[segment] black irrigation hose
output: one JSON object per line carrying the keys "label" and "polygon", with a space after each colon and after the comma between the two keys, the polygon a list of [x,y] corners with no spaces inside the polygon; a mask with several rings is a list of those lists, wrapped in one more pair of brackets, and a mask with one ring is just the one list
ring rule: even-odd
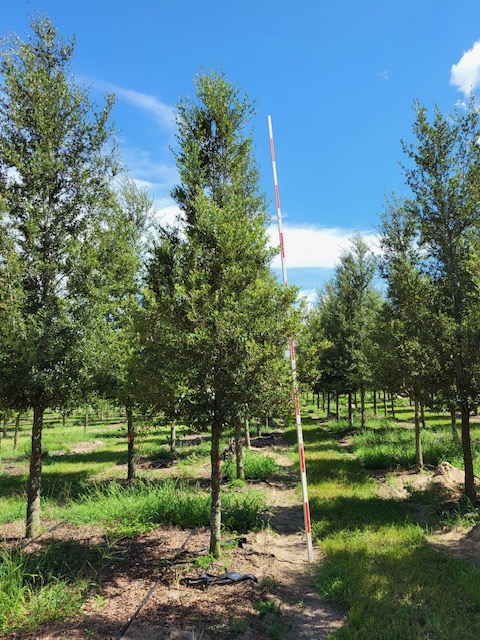
{"label": "black irrigation hose", "polygon": [[181,546],[170,561],[163,569],[155,582],[132,616],[120,631],[117,637],[117,640],[121,640],[131,625],[136,619],[145,605],[153,594],[166,572],[170,568],[170,564],[180,556],[188,542],[197,528],[193,528]]}
{"label": "black irrigation hose", "polygon": [[32,543],[39,539],[39,538],[56,529],[62,526],[66,523],[68,522],[68,520],[64,520],[50,528],[44,532],[29,540],[24,544],[20,546],[20,550],[24,549]]}

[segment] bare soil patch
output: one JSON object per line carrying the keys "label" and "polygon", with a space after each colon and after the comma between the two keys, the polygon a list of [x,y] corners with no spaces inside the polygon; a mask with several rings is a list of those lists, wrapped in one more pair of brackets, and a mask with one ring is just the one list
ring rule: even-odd
{"label": "bare soil patch", "polygon": [[[52,623],[29,634],[10,635],[9,640],[59,640],[63,638],[71,640],[115,640],[158,579],[157,586],[136,619],[122,636],[124,640],[191,640],[195,638],[205,640],[234,637],[244,640],[265,640],[271,636],[270,623],[256,603],[270,603],[284,640],[321,640],[343,623],[344,613],[335,610],[324,602],[314,590],[314,576],[322,559],[319,549],[315,548],[315,563],[309,566],[303,529],[303,512],[297,477],[293,472],[293,463],[279,437],[252,438],[252,446],[267,447],[281,470],[279,476],[266,483],[255,483],[266,495],[270,511],[265,515],[266,527],[262,532],[248,534],[242,547],[227,549],[221,563],[213,563],[205,569],[217,576],[227,569],[256,575],[257,581],[201,589],[188,587],[181,580],[186,577],[198,577],[205,568],[197,560],[208,552],[209,532],[205,528],[194,531],[181,556],[173,559],[190,532],[173,527],[161,527],[132,540],[112,540],[98,527],[76,527],[64,524],[45,534],[29,546],[31,553],[54,541],[74,540],[87,547],[95,546],[105,550],[107,561],[95,577],[98,587],[75,618],[62,623]],[[6,547],[21,543],[24,532],[24,522],[18,522],[0,527],[0,538],[4,538]],[[166,468],[154,468],[155,473],[162,477],[178,477],[179,466],[175,464]],[[197,478],[209,477],[208,462],[188,471]],[[151,461],[140,460],[140,468],[152,470]],[[59,523],[44,523],[51,527]]]}

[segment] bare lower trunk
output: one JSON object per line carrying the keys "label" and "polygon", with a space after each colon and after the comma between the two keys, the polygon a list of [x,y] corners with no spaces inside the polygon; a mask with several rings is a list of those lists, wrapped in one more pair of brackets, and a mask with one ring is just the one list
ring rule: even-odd
{"label": "bare lower trunk", "polygon": [[423,402],[421,402],[420,405],[420,418],[421,424],[423,429],[426,429],[425,412],[425,408]]}
{"label": "bare lower trunk", "polygon": [[460,439],[458,433],[456,421],[456,409],[455,407],[451,407],[450,411],[451,421],[451,427],[452,437],[454,441],[454,442],[459,443]]}
{"label": "bare lower trunk", "polygon": [[30,463],[29,478],[27,486],[27,504],[26,527],[26,538],[32,538],[39,534],[41,525],[40,516],[40,502],[41,484],[42,462],[42,448],[41,450],[44,407],[34,407],[34,413],[32,431],[32,449],[30,457]]}
{"label": "bare lower trunk", "polygon": [[419,403],[416,397],[414,401],[415,429],[415,441],[416,461],[416,465],[418,470],[423,469],[423,456],[421,438],[421,425],[419,415]]}
{"label": "bare lower trunk", "polygon": [[373,393],[373,402],[374,416],[377,417],[377,394],[375,390]]}
{"label": "bare lower trunk", "polygon": [[18,449],[19,434],[20,426],[20,421],[21,415],[22,414],[18,413],[15,420],[15,424],[14,443],[14,447],[13,445],[14,450]]}
{"label": "bare lower trunk", "polygon": [[65,428],[66,424],[66,413],[64,412],[62,412],[62,427]]}
{"label": "bare lower trunk", "polygon": [[476,492],[474,478],[470,432],[469,409],[467,403],[462,403],[461,408],[461,427],[463,456],[465,472],[465,494],[472,502],[476,502]]}
{"label": "bare lower trunk", "polygon": [[84,418],[84,433],[87,433],[88,424],[89,420],[88,412],[86,412]]}
{"label": "bare lower trunk", "polygon": [[221,424],[212,424],[211,452],[211,503],[210,526],[210,545],[209,552],[216,558],[220,558],[221,554],[221,507],[220,484],[220,446]]}
{"label": "bare lower trunk", "polygon": [[135,480],[135,430],[133,420],[133,412],[131,406],[126,406],[127,426],[128,447],[127,470],[128,468],[127,475],[128,480]]}
{"label": "bare lower trunk", "polygon": [[322,410],[325,411],[325,393],[326,392],[322,391]]}
{"label": "bare lower trunk", "polygon": [[387,415],[387,408],[386,397],[386,393],[384,389],[383,394],[383,400],[384,416],[386,419]]}
{"label": "bare lower trunk", "polygon": [[362,384],[360,388],[361,413],[361,429],[365,428],[365,388],[363,384]]}
{"label": "bare lower trunk", "polygon": [[245,480],[244,465],[243,457],[242,434],[242,425],[240,420],[237,420],[235,428],[235,445],[236,467],[236,478],[241,480]]}
{"label": "bare lower trunk", "polygon": [[317,411],[320,407],[320,392],[317,392]]}
{"label": "bare lower trunk", "polygon": [[339,418],[339,394],[340,393],[336,392],[336,399],[335,414],[337,421]]}
{"label": "bare lower trunk", "polygon": [[394,395],[395,394],[391,393],[391,410],[392,418],[395,419],[395,414],[394,399]]}
{"label": "bare lower trunk", "polygon": [[249,451],[251,450],[251,443],[250,436],[249,423],[249,419],[245,418],[244,424],[245,434],[245,438],[246,446]]}
{"label": "bare lower trunk", "polygon": [[353,428],[353,420],[352,401],[352,396],[351,392],[348,392],[348,416],[349,426]]}
{"label": "bare lower trunk", "polygon": [[170,451],[175,453],[176,449],[176,422],[177,421],[173,420],[170,427]]}
{"label": "bare lower trunk", "polygon": [[8,434],[7,433],[7,425],[8,421],[6,416],[4,416],[3,421],[3,437],[4,439],[7,438]]}

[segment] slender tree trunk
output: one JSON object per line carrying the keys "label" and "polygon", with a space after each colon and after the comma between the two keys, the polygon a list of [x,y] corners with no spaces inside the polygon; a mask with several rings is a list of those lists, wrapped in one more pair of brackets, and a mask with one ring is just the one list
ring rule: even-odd
{"label": "slender tree trunk", "polygon": [[64,412],[62,412],[62,425],[63,429],[65,429],[66,423],[66,413]]}
{"label": "slender tree trunk", "polygon": [[416,396],[414,401],[415,429],[415,440],[416,462],[416,466],[419,471],[423,469],[423,456],[421,438],[421,425],[419,417],[419,402]]}
{"label": "slender tree trunk", "polygon": [[257,437],[261,437],[261,421],[257,419],[256,424],[256,435]]}
{"label": "slender tree trunk", "polygon": [[126,406],[127,426],[128,450],[127,467],[128,469],[127,474],[127,478],[129,481],[135,479],[135,432],[133,420],[133,412],[131,406]]}
{"label": "slender tree trunk", "polygon": [[391,410],[392,418],[395,419],[395,415],[394,400],[394,395],[392,392],[390,397],[391,405]]}
{"label": "slender tree trunk", "polygon": [[88,412],[85,412],[84,419],[84,432],[86,435],[88,426],[89,419]]}
{"label": "slender tree trunk", "polygon": [[320,407],[320,392],[317,392],[317,411]]}
{"label": "slender tree trunk", "polygon": [[384,416],[386,419],[387,415],[387,408],[386,397],[386,393],[384,389],[383,392],[383,400]]}
{"label": "slender tree trunk", "polygon": [[322,411],[325,411],[325,391],[322,390]]}
{"label": "slender tree trunk", "polygon": [[171,453],[176,451],[176,420],[172,420],[170,427],[170,444],[169,444]]}
{"label": "slender tree trunk", "polygon": [[458,434],[456,420],[456,408],[455,406],[451,406],[450,410],[451,422],[451,427],[452,437],[454,441],[454,442],[459,443],[460,439]]}
{"label": "slender tree trunk", "polygon": [[339,418],[339,395],[338,390],[335,395],[335,414],[337,421]]}
{"label": "slender tree trunk", "polygon": [[378,415],[377,410],[377,394],[375,390],[373,393],[373,405],[375,419]]}
{"label": "slender tree trunk", "polygon": [[7,417],[8,416],[4,415],[3,420],[3,437],[5,440],[8,436],[7,429],[7,424],[8,422]]}
{"label": "slender tree trunk", "polygon": [[330,407],[331,395],[329,390],[327,393],[327,416],[331,415],[330,414]]}
{"label": "slender tree trunk", "polygon": [[32,448],[30,458],[30,470],[27,490],[26,538],[32,538],[39,534],[41,525],[40,516],[40,500],[41,484],[42,462],[42,447],[41,449],[44,407],[34,407],[34,413],[32,431]]}
{"label": "slender tree trunk", "polygon": [[210,546],[209,551],[217,560],[221,555],[221,507],[220,484],[220,446],[221,426],[215,416],[212,426],[211,451],[211,503],[210,526]]}
{"label": "slender tree trunk", "polygon": [[248,417],[244,419],[245,438],[246,446],[249,451],[251,450],[250,430],[249,429],[249,421]]}
{"label": "slender tree trunk", "polygon": [[352,394],[349,390],[348,395],[348,416],[349,426],[353,428],[353,419],[352,400]]}
{"label": "slender tree trunk", "polygon": [[235,427],[235,445],[236,467],[236,478],[241,480],[245,480],[244,465],[243,457],[242,434],[242,424],[240,420],[237,420]]}
{"label": "slender tree trunk", "polygon": [[21,413],[18,413],[15,420],[15,424],[14,443],[14,447],[13,445],[14,450],[18,449],[19,434]]}
{"label": "slender tree trunk", "polygon": [[476,493],[473,468],[473,464],[471,446],[469,413],[469,408],[467,403],[462,402],[461,407],[461,429],[462,439],[461,437],[465,472],[465,494],[472,502],[476,502]]}
{"label": "slender tree trunk", "polygon": [[361,411],[361,428],[364,429],[365,427],[365,387],[363,383],[362,383],[360,387],[360,391]]}
{"label": "slender tree trunk", "polygon": [[409,406],[412,407],[412,398],[410,394],[409,395]]}
{"label": "slender tree trunk", "polygon": [[354,403],[356,409],[358,405],[357,398],[357,393],[355,390],[354,395]]}
{"label": "slender tree trunk", "polygon": [[421,424],[423,429],[426,429],[425,412],[425,408],[423,402],[421,402],[420,405],[420,418]]}

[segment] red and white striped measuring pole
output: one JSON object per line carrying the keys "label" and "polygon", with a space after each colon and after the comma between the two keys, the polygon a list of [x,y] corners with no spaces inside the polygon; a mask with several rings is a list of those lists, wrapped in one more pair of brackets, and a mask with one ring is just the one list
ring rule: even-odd
{"label": "red and white striped measuring pole", "polygon": [[[306,533],[308,562],[313,562],[313,552],[311,530],[311,525],[308,496],[304,447],[300,408],[299,403],[299,395],[296,368],[295,350],[293,337],[289,336],[289,347],[291,363],[293,386],[295,403],[296,425],[300,467],[304,512],[305,529]],[[283,278],[285,288],[288,288],[288,284],[282,221],[276,166],[272,123],[270,114],[268,120],[269,133],[276,206],[281,254],[281,259]]]}

